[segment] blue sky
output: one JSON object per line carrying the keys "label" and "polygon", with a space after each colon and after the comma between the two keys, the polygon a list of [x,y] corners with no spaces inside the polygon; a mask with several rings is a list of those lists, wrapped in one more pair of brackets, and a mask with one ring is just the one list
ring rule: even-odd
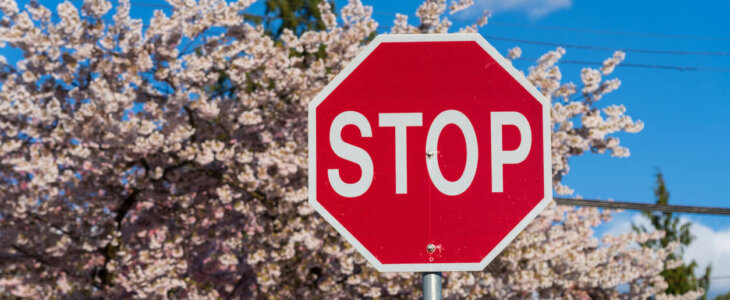
{"label": "blue sky", "polygon": [[[601,105],[624,104],[633,118],[643,120],[647,125],[641,133],[619,135],[623,145],[630,148],[632,155],[628,158],[613,158],[607,155],[588,154],[571,160],[571,172],[563,181],[584,197],[636,202],[653,202],[654,175],[658,167],[663,172],[671,195],[670,204],[730,207],[730,196],[726,193],[730,178],[730,155],[725,154],[730,147],[730,81],[730,19],[726,15],[730,8],[730,1],[640,1],[504,0],[474,0],[477,4],[472,8],[449,17],[457,28],[473,23],[485,8],[494,9],[490,24],[479,30],[483,35],[554,43],[616,48],[706,52],[724,52],[725,55],[682,55],[628,52],[625,63],[636,64],[714,68],[724,68],[726,72],[710,71],[681,71],[652,68],[619,67],[609,78],[618,77],[622,82],[621,88],[601,100]],[[696,224],[701,235],[696,242],[698,246],[715,245],[711,252],[692,251],[692,255],[715,263],[715,276],[730,276],[730,217],[723,217],[687,214],[682,217]],[[391,27],[395,11],[407,14],[416,22],[414,13],[421,1],[362,1],[373,6],[376,13],[374,17],[382,26]],[[536,58],[554,47],[496,40],[486,39],[504,54],[510,47],[519,46],[523,49],[523,57]],[[592,61],[599,62],[611,55],[612,51],[567,48],[566,60]],[[598,229],[600,233],[626,231],[630,222],[639,220],[632,211],[617,215],[616,220]],[[132,17],[148,18],[156,8],[133,3],[166,4],[163,0],[133,0]],[[560,64],[564,80],[579,83],[580,64]],[[713,280],[712,294],[730,291],[730,278]],[[524,71],[533,62],[520,60],[514,64]],[[253,13],[261,13],[263,6],[260,1],[249,10]],[[18,56],[3,49],[9,61],[16,61]],[[60,1],[40,1],[53,9]],[[337,0],[337,6],[342,7],[347,1]]]}

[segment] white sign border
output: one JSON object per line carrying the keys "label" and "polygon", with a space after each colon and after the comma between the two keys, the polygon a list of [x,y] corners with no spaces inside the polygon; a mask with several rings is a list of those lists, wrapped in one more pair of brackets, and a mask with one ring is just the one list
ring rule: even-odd
{"label": "white sign border", "polygon": [[[380,34],[361,52],[321,91],[313,99],[309,104],[308,121],[309,159],[308,163],[309,173],[308,188],[310,205],[380,272],[432,272],[455,271],[482,271],[552,200],[551,139],[550,103],[522,74],[479,34],[475,33],[455,33],[451,34]],[[443,41],[473,41],[477,43],[535,98],[542,104],[543,112],[543,138],[544,172],[544,197],[488,254],[478,263],[427,263],[405,264],[383,264],[371,253],[316,200],[316,109],[357,67],[382,43],[405,42],[441,42]]]}

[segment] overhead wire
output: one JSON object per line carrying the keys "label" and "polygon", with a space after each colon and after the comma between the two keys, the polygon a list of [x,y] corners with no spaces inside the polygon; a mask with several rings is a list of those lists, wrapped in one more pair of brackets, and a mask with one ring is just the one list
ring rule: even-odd
{"label": "overhead wire", "polygon": [[[494,21],[490,19],[488,23],[489,25],[493,25],[509,27],[516,27],[538,29],[556,31],[579,32],[586,33],[623,36],[644,37],[671,39],[711,40],[719,40],[730,41],[730,37],[705,36],[680,34],[667,34],[655,33],[639,32],[621,31],[571,27],[563,26],[555,26],[508,22]],[[373,15],[395,16],[397,12],[391,12],[375,11]]]}
{"label": "overhead wire", "polygon": [[583,206],[592,207],[597,207],[613,209],[623,209],[643,211],[654,211],[680,213],[704,214],[713,215],[725,215],[730,216],[730,208],[695,206],[674,205],[652,204],[648,203],[626,202],[607,201],[601,200],[556,197],[552,199],[559,205]]}
{"label": "overhead wire", "polygon": [[578,32],[595,34],[614,35],[622,36],[645,37],[672,39],[708,40],[730,41],[730,37],[703,36],[693,35],[667,34],[636,32],[618,31],[583,28],[579,28],[559,26],[552,26],[529,24],[505,22],[493,21],[489,21],[489,25],[530,28],[536,29],[557,31]]}
{"label": "overhead wire", "polygon": [[[658,69],[680,71],[697,71],[718,72],[725,73],[730,72],[730,68],[712,67],[676,65],[646,64],[621,62],[616,66],[622,68],[627,67],[649,69]],[[559,63],[585,65],[593,65],[602,66],[604,62],[596,61],[574,60],[560,60]],[[202,34],[208,36],[217,36],[224,33],[220,31],[210,31],[210,30]],[[530,61],[537,61],[539,58],[521,57],[515,60]]]}
{"label": "overhead wire", "polygon": [[[651,212],[659,211],[660,212],[683,213],[687,213],[711,215],[730,215],[730,208],[709,207],[699,206],[667,205],[630,202],[620,202],[599,200],[587,199],[581,199],[557,197],[553,199],[558,205],[575,206],[597,207],[613,209],[624,209]],[[722,275],[718,276],[711,276],[710,280],[719,280],[730,279],[730,275]]]}
{"label": "overhead wire", "polygon": [[[680,71],[699,71],[722,72],[730,72],[730,68],[710,67],[695,66],[673,65],[650,64],[632,63],[621,62],[616,67],[632,67],[637,68],[660,69]],[[588,65],[595,65],[602,66],[603,62],[596,61],[574,60],[559,60],[559,63],[571,64]],[[516,60],[533,61],[537,61],[538,58],[525,57],[521,57]]]}
{"label": "overhead wire", "polygon": [[730,56],[730,52],[718,51],[693,51],[671,50],[642,49],[630,48],[623,48],[607,47],[587,45],[558,43],[525,39],[510,38],[492,35],[483,35],[484,38],[488,39],[506,41],[529,44],[541,45],[558,47],[590,50],[613,51],[620,51],[632,53],[664,54],[673,55],[687,55],[710,56]]}

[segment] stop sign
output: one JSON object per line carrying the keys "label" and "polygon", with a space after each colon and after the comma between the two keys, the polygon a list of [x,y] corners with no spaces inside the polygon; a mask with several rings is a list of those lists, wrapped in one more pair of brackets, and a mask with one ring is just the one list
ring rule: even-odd
{"label": "stop sign", "polygon": [[549,102],[479,34],[443,34],[438,35],[379,35],[313,99],[309,107],[309,200],[311,205],[371,263],[380,271],[416,272],[431,271],[480,271],[552,200],[551,180]]}

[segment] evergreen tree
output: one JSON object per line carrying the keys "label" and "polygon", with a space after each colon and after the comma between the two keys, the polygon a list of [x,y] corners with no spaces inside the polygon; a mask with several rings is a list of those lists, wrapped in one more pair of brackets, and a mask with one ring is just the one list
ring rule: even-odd
{"label": "evergreen tree", "polygon": [[[266,0],[265,5],[266,9],[264,19],[265,27],[271,36],[277,38],[281,35],[284,29],[290,29],[299,36],[302,32],[314,30],[324,30],[326,27],[322,20],[318,5],[327,0]],[[334,1],[330,1],[330,6],[334,12],[335,5]]]}
{"label": "evergreen tree", "polygon": [[[279,36],[283,33],[284,29],[291,29],[297,36],[306,31],[321,30],[326,29],[318,5],[326,0],[266,0],[264,16],[253,14],[243,13],[246,19],[256,24],[263,24],[266,33],[279,43]],[[232,96],[240,89],[245,89],[250,92],[262,86],[257,86],[250,82],[244,85],[232,85],[229,76],[226,72],[221,70],[219,72],[219,80],[214,84],[205,88],[209,92],[214,95],[219,96],[223,95]],[[316,58],[323,58],[326,56],[325,45],[322,45],[314,54]],[[306,51],[300,53],[292,50],[290,55],[295,56],[303,56],[307,54]],[[334,1],[329,1],[332,12],[336,14]],[[308,66],[312,61],[307,60],[301,63]],[[371,40],[376,35],[372,34],[367,40]],[[201,51],[195,50],[200,55],[202,55]]]}
{"label": "evergreen tree", "polygon": [[[633,225],[633,229],[637,232],[645,232],[653,230],[663,230],[666,234],[662,239],[649,241],[641,245],[655,249],[666,247],[672,242],[677,241],[681,244],[680,248],[677,253],[673,253],[668,256],[667,261],[682,258],[684,248],[690,244],[694,238],[690,233],[691,222],[680,223],[679,217],[670,212],[643,212],[642,214],[649,219],[652,229],[647,228],[644,226]],[[668,294],[680,295],[693,290],[697,290],[701,288],[705,290],[705,295],[701,298],[706,300],[706,292],[708,291],[710,283],[709,277],[711,272],[711,265],[706,266],[704,275],[698,278],[695,274],[695,269],[698,265],[694,260],[673,269],[666,269],[661,273],[668,285],[666,292]],[[658,172],[656,176],[656,185],[654,189],[657,204],[668,205],[670,194],[666,187],[662,173]]]}

